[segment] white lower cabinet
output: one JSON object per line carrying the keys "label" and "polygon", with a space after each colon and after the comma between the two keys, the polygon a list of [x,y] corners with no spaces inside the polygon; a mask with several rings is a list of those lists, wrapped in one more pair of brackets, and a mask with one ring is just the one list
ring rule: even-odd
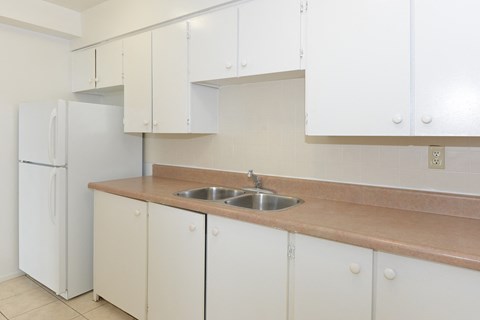
{"label": "white lower cabinet", "polygon": [[149,202],[149,237],[148,260],[148,319],[197,320],[204,320],[205,245],[205,215]]}
{"label": "white lower cabinet", "polygon": [[468,269],[389,254],[383,253],[377,253],[376,266],[376,320],[383,320],[472,320],[479,319],[480,315],[480,272]]}
{"label": "white lower cabinet", "polygon": [[293,301],[289,302],[293,306],[294,320],[300,320],[333,319],[338,320],[372,320],[372,289],[373,267],[373,250],[297,234],[295,234],[295,252],[293,274],[290,285],[294,288]]}
{"label": "white lower cabinet", "polygon": [[94,198],[94,294],[103,298],[140,320],[146,320],[147,268],[147,202],[136,200],[95,190]]}
{"label": "white lower cabinet", "polygon": [[207,221],[207,263],[206,286],[206,320],[287,320],[288,265],[287,254],[288,236],[287,232],[257,225],[209,215]]}
{"label": "white lower cabinet", "polygon": [[477,320],[480,314],[480,272],[463,268],[378,252],[368,249],[298,234],[289,234],[285,231],[217,216],[201,214],[157,204],[140,201],[95,190],[94,203],[94,294],[103,298],[140,320],[150,319],[199,320],[315,320],[319,319],[352,320]]}

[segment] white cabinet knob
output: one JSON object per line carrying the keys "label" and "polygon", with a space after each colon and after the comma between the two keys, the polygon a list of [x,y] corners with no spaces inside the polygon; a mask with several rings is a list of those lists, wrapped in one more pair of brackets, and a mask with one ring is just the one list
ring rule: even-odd
{"label": "white cabinet knob", "polygon": [[396,124],[400,124],[403,120],[403,117],[400,115],[396,115],[392,118],[392,122]]}
{"label": "white cabinet knob", "polygon": [[228,62],[225,64],[225,68],[227,69],[231,69],[232,67],[232,63]]}
{"label": "white cabinet knob", "polygon": [[148,125],[149,123],[149,121],[148,120],[144,120],[143,123],[144,125]]}
{"label": "white cabinet knob", "polygon": [[349,266],[350,271],[354,274],[359,274],[361,270],[361,266],[357,263],[351,263]]}
{"label": "white cabinet knob", "polygon": [[134,215],[138,217],[139,215],[140,217],[141,211],[140,210],[135,210]]}
{"label": "white cabinet knob", "polygon": [[189,226],[189,230],[192,232],[194,232],[196,229],[197,228],[195,224],[190,224]]}
{"label": "white cabinet knob", "polygon": [[153,126],[158,126],[158,122],[156,121],[154,121],[153,124]]}
{"label": "white cabinet knob", "polygon": [[244,67],[246,67],[248,63],[247,64],[247,60],[242,60],[241,62],[241,66]]}
{"label": "white cabinet knob", "polygon": [[93,81],[93,79],[91,78],[87,81],[90,83],[94,82]]}
{"label": "white cabinet knob", "polygon": [[99,82],[100,81],[99,78],[95,78],[95,82]]}
{"label": "white cabinet knob", "polygon": [[216,235],[217,237],[219,233],[219,229],[217,228],[213,228],[212,231],[212,235],[216,237]]}
{"label": "white cabinet knob", "polygon": [[388,280],[394,280],[396,277],[396,273],[393,269],[389,268],[386,268],[384,271],[384,277]]}
{"label": "white cabinet knob", "polygon": [[432,118],[430,115],[423,115],[421,119],[421,120],[424,124],[428,124],[432,122],[433,119]]}

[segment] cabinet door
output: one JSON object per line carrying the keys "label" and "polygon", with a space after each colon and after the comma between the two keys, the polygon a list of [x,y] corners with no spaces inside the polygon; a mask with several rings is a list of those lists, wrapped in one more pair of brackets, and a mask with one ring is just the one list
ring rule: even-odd
{"label": "cabinet door", "polygon": [[478,30],[480,30],[480,20],[477,15],[480,10],[480,2],[473,0],[460,0],[456,1],[438,0],[419,0],[414,2],[415,22],[415,54],[415,135],[469,136],[480,136],[480,48],[478,38]]}
{"label": "cabinet door", "polygon": [[293,0],[256,0],[244,4],[239,7],[239,76],[244,76],[296,70],[300,69],[301,20],[300,6],[299,1]]}
{"label": "cabinet door", "polygon": [[190,81],[193,82],[218,79],[237,77],[237,49],[238,43],[237,39],[238,17],[238,9],[234,7],[229,8],[206,14],[195,18],[190,21]]}
{"label": "cabinet door", "polygon": [[152,59],[151,54],[152,50],[151,37],[151,32],[147,32],[124,39],[124,132],[152,132]]}
{"label": "cabinet door", "polygon": [[98,47],[96,50],[96,88],[108,88],[123,85],[123,43],[121,40],[117,40]]}
{"label": "cabinet door", "polygon": [[293,285],[294,289],[294,319],[299,320],[329,319],[344,320],[354,319],[359,320],[371,320],[372,314],[373,251],[372,250],[297,234],[295,238],[295,252]]}
{"label": "cabinet door", "polygon": [[95,89],[95,49],[87,49],[85,50],[72,52],[71,57],[71,62],[72,92],[79,92],[87,90]]}
{"label": "cabinet door", "polygon": [[187,121],[189,117],[188,108],[189,101],[188,78],[188,54],[187,23],[183,22],[160,28],[153,31],[153,133],[185,133],[189,130]]}
{"label": "cabinet door", "polygon": [[314,0],[308,2],[307,25],[306,96],[306,135],[410,135],[410,1],[400,0],[385,1],[381,0]]}
{"label": "cabinet door", "polygon": [[207,241],[207,279],[206,316],[208,320],[281,320],[287,318],[287,254],[288,236],[287,232],[247,223],[214,216],[208,216]]}
{"label": "cabinet door", "polygon": [[140,320],[146,319],[147,267],[147,204],[144,202],[102,192],[95,190],[94,199],[94,293],[98,295]]}
{"label": "cabinet door", "polygon": [[439,320],[471,320],[478,319],[480,312],[480,305],[477,300],[480,295],[480,272],[467,269],[383,253],[377,253],[376,300],[376,319],[403,320],[407,319],[416,320],[434,319]]}
{"label": "cabinet door", "polygon": [[149,234],[148,291],[149,319],[204,320],[205,243],[205,215],[165,206],[149,203]]}

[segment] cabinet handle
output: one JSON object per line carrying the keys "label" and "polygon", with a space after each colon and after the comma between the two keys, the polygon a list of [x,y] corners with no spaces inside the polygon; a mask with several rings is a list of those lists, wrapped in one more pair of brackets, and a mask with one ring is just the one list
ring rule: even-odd
{"label": "cabinet handle", "polygon": [[153,124],[153,126],[158,126],[158,122],[156,121],[154,121]]}
{"label": "cabinet handle", "polygon": [[99,78],[95,78],[95,81],[96,83],[100,81]]}
{"label": "cabinet handle", "polygon": [[350,271],[354,274],[359,274],[361,270],[361,268],[360,264],[356,263],[351,263],[349,266]]}
{"label": "cabinet handle", "polygon": [[135,210],[134,215],[138,217],[139,215],[140,217],[141,211],[140,210]]}
{"label": "cabinet handle", "polygon": [[423,115],[421,119],[421,120],[424,124],[428,124],[432,122],[433,119],[432,118],[430,115]]}
{"label": "cabinet handle", "polygon": [[217,228],[213,228],[212,231],[212,235],[216,237],[216,235],[217,237],[219,233],[219,229]]}
{"label": "cabinet handle", "polygon": [[242,67],[246,67],[248,63],[247,64],[247,60],[242,60],[241,65]]}
{"label": "cabinet handle", "polygon": [[396,273],[393,269],[389,268],[386,268],[384,271],[384,277],[388,280],[394,280],[396,277]]}
{"label": "cabinet handle", "polygon": [[396,115],[392,118],[392,122],[396,124],[400,124],[403,120],[403,117],[400,115]]}
{"label": "cabinet handle", "polygon": [[231,69],[232,67],[232,63],[228,62],[225,64],[225,68],[227,69]]}
{"label": "cabinet handle", "polygon": [[195,224],[190,224],[189,226],[189,230],[192,232],[194,232],[196,229],[197,228]]}
{"label": "cabinet handle", "polygon": [[93,81],[93,79],[91,78],[87,81],[91,84]]}
{"label": "cabinet handle", "polygon": [[144,125],[148,125],[149,123],[149,121],[148,120],[144,120],[143,123]]}

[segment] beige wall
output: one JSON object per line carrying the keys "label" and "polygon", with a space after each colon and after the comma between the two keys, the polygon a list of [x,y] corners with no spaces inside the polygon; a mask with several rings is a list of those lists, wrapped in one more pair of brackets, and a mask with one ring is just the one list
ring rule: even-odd
{"label": "beige wall", "polygon": [[[386,137],[304,137],[304,79],[291,80],[233,86],[221,88],[219,118],[220,129],[218,135],[146,135],[145,161],[151,163],[159,163],[245,172],[249,169],[265,174],[374,185],[480,195],[480,138],[446,138],[410,137],[406,138]],[[427,169],[427,146],[431,144],[446,145],[446,170]]]}
{"label": "beige wall", "polygon": [[61,98],[68,99],[74,97],[70,92],[69,41],[7,26],[0,24],[0,37],[1,41],[0,60],[0,149],[0,202],[2,206],[0,212],[0,282],[18,273],[18,268],[18,199],[17,140],[18,104],[23,101],[50,100]]}

